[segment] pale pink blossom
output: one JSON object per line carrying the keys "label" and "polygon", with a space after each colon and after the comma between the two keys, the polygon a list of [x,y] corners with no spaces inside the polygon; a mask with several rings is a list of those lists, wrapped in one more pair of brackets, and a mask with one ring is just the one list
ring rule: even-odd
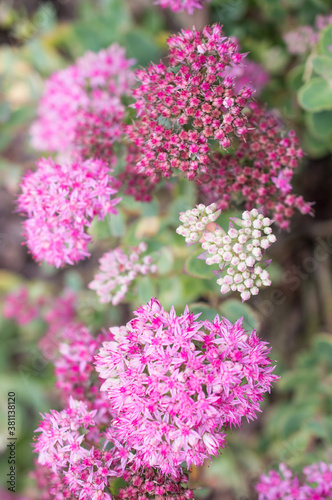
{"label": "pale pink blossom", "polygon": [[270,390],[271,384],[277,377],[272,374],[273,366],[268,356],[269,350],[265,342],[260,341],[254,331],[248,337],[243,328],[241,319],[233,325],[225,319],[217,316],[213,322],[201,321],[186,308],[182,315],[177,316],[173,307],[168,314],[156,299],[152,299],[148,304],[137,309],[134,318],[125,326],[110,328],[115,340],[105,343],[96,358],[96,368],[104,382],[101,389],[107,392],[110,402],[110,408],[114,418],[112,424],[119,441],[125,443],[127,448],[135,452],[133,460],[136,467],[154,467],[169,475],[176,474],[182,461],[188,465],[202,465],[205,459],[216,455],[225,445],[225,426],[239,426],[243,417],[252,420],[259,410],[259,404],[265,392]]}

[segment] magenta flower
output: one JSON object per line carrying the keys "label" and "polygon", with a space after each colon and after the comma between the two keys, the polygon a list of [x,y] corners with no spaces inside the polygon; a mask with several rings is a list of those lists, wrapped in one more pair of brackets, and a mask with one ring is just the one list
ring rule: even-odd
{"label": "magenta flower", "polygon": [[114,336],[114,341],[104,343],[96,360],[96,368],[104,382],[101,389],[107,392],[114,417],[112,424],[116,430],[118,440],[126,443],[127,447],[135,451],[134,464],[138,467],[154,467],[169,475],[176,474],[182,462],[186,462],[187,466],[202,464],[205,459],[217,455],[220,449],[225,446],[225,427],[240,425],[243,416],[249,420],[254,419],[264,392],[271,390],[271,383],[278,378],[271,374],[274,368],[268,356],[269,350],[265,342],[260,341],[254,331],[248,337],[243,328],[241,319],[233,325],[225,319],[216,316],[214,322],[200,321],[186,308],[182,316],[177,316],[173,307],[170,313],[166,312],[155,298],[134,312],[135,316],[126,326],[109,329]]}
{"label": "magenta flower", "polygon": [[285,464],[281,464],[279,468],[280,472],[272,470],[266,475],[262,475],[256,489],[259,494],[259,500],[279,500],[283,499],[292,500],[330,500],[332,493],[332,464],[327,464],[323,462],[303,468],[303,481],[300,481]]}
{"label": "magenta flower", "polygon": [[141,500],[145,499],[166,500],[170,499],[185,500],[194,498],[193,490],[188,489],[185,485],[189,479],[180,469],[177,478],[169,478],[152,468],[138,470],[136,474],[125,471],[123,477],[128,484],[125,488],[121,488],[117,497],[118,500]]}
{"label": "magenta flower", "polygon": [[114,44],[107,49],[102,50],[98,53],[88,52],[73,65],[52,75],[47,82],[38,110],[38,117],[31,129],[31,143],[36,149],[72,153],[78,152],[85,157],[107,157],[112,151],[112,145],[122,132],[122,122],[124,114],[124,107],[121,102],[121,97],[129,93],[133,82],[133,73],[130,67],[134,62],[125,58],[125,49]]}
{"label": "magenta flower", "polygon": [[243,64],[239,65],[230,66],[225,70],[224,75],[230,77],[234,80],[235,87],[234,89],[236,93],[240,92],[242,88],[246,86],[253,91],[255,99],[259,96],[268,82],[269,80],[269,76],[260,63],[246,59]]}
{"label": "magenta flower", "polygon": [[256,103],[251,103],[247,116],[250,133],[246,136],[246,140],[239,143],[235,153],[215,156],[214,163],[207,173],[198,176],[197,181],[202,197],[206,199],[206,203],[216,203],[218,208],[224,210],[234,205],[238,207],[241,202],[248,211],[254,208],[262,209],[264,214],[274,220],[283,229],[287,229],[289,225],[289,220],[296,209],[304,214],[312,212],[311,204],[304,201],[302,196],[297,196],[290,192],[290,183],[303,153],[299,146],[299,141],[293,130],[286,136],[280,123],[273,114],[264,110]]}
{"label": "magenta flower", "polygon": [[29,217],[24,223],[26,242],[34,257],[39,261],[45,261],[49,264],[59,267],[67,263],[72,264],[90,255],[87,246],[92,237],[86,233],[86,228],[90,226],[95,216],[102,220],[108,213],[116,213],[115,206],[121,198],[110,199],[117,191],[114,187],[114,179],[109,175],[110,170],[102,160],[89,160],[72,163],[66,163],[60,166],[51,159],[41,159],[37,164],[37,170],[33,172],[28,172],[22,182],[22,193],[18,199],[18,208],[20,212],[25,214]]}
{"label": "magenta flower", "polygon": [[2,312],[4,317],[8,319],[14,319],[19,325],[23,326],[28,324],[39,315],[39,310],[38,306],[42,305],[42,300],[39,300],[38,303],[34,303],[30,300],[28,289],[24,287],[20,288],[20,289],[10,293],[6,296],[4,302]]}
{"label": "magenta flower", "polygon": [[231,65],[239,65],[245,56],[239,53],[236,43],[223,36],[222,27],[216,24],[199,31],[194,29],[183,31],[167,40],[170,51],[168,67],[163,64],[152,64],[146,69],[135,72],[141,85],[132,92],[137,102],[132,106],[136,109],[138,119],[131,125],[127,127],[128,136],[140,151],[140,158],[137,164],[137,171],[147,176],[154,175],[156,171],[168,178],[175,171],[184,171],[189,179],[193,179],[199,171],[205,171],[209,165],[212,143],[217,141],[223,149],[231,146],[231,139],[236,136],[241,137],[247,132],[246,119],[242,111],[253,92],[248,88],[243,88],[236,94],[232,78],[223,76],[225,69]]}
{"label": "magenta flower", "polygon": [[194,14],[193,13],[195,9],[201,9],[205,3],[209,2],[211,0],[155,0],[155,4],[159,5],[164,9],[168,7],[174,12],[185,11],[190,14]]}
{"label": "magenta flower", "polygon": [[[41,433],[35,438],[34,450],[38,455],[38,463],[48,469],[49,474],[44,474],[44,479],[50,494],[49,499],[78,498],[84,500],[113,500],[109,491],[108,484],[111,479],[122,474],[121,458],[118,451],[115,447],[108,451],[101,451],[91,445],[95,433],[99,438],[103,438],[95,422],[96,410],[89,411],[87,404],[82,401],[78,402],[71,398],[69,402],[69,406],[60,412],[51,409],[51,414],[45,414],[36,432]],[[42,472],[37,475],[42,479]]]}

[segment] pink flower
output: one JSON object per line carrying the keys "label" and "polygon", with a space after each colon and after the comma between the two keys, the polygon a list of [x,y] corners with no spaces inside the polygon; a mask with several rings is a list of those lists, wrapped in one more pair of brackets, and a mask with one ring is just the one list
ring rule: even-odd
{"label": "pink flower", "polygon": [[128,478],[126,477],[127,486],[120,489],[117,499],[120,500],[140,500],[145,498],[163,500],[171,499],[182,500],[190,499],[194,498],[193,491],[184,486],[188,480],[188,478],[180,469],[177,478],[169,478],[152,468],[138,470],[136,474],[128,474]]}
{"label": "pink flower", "polygon": [[116,430],[117,439],[135,452],[134,463],[137,467],[154,467],[169,475],[176,474],[182,462],[186,462],[187,466],[202,464],[206,458],[217,455],[220,449],[225,446],[225,426],[240,425],[243,416],[249,420],[255,418],[263,393],[270,390],[271,384],[277,377],[272,375],[273,367],[268,356],[269,350],[264,342],[259,340],[254,331],[247,337],[240,320],[233,325],[225,319],[217,316],[213,322],[197,320],[187,307],[181,316],[177,317],[173,308],[168,314],[156,299],[152,299],[149,303],[135,311],[135,317],[127,325],[109,329],[114,336],[114,341],[104,343],[96,360],[96,368],[104,382],[101,389],[107,392],[114,417],[112,424]]}
{"label": "pink flower", "polygon": [[125,58],[125,49],[114,44],[108,48],[96,53],[88,52],[73,65],[52,75],[47,82],[38,110],[38,117],[31,129],[31,143],[37,149],[73,153],[77,152],[86,157],[107,157],[112,151],[112,145],[118,138],[122,130],[122,124],[124,113],[124,108],[121,102],[121,97],[129,93],[133,82],[133,73],[130,67],[134,62]]}
{"label": "pink flower", "polygon": [[245,86],[251,89],[254,93],[255,99],[259,96],[268,82],[269,80],[269,76],[262,66],[257,62],[247,59],[240,65],[236,65],[229,67],[225,70],[224,75],[230,77],[234,79],[235,87],[235,92],[239,93],[241,89]]}
{"label": "pink flower", "polygon": [[27,214],[28,218],[24,223],[27,244],[34,257],[39,261],[45,260],[48,264],[59,267],[67,263],[72,264],[90,255],[87,246],[92,237],[86,233],[86,228],[90,226],[95,216],[102,220],[108,213],[116,213],[115,206],[121,199],[110,199],[117,191],[114,187],[114,179],[109,175],[110,170],[102,160],[88,160],[58,165],[51,159],[41,159],[37,164],[37,170],[33,172],[28,172],[22,182],[22,193],[18,199],[18,208],[21,213]]}
{"label": "pink flower", "polygon": [[37,479],[42,482],[42,486],[47,488],[50,495],[45,497],[51,499],[60,499],[77,498],[85,500],[95,499],[112,500],[108,487],[109,480],[122,474],[123,470],[121,466],[119,453],[115,447],[108,451],[98,449],[91,445],[91,437],[96,429],[100,448],[105,437],[96,426],[95,417],[97,410],[89,411],[87,404],[82,401],[78,402],[71,398],[69,402],[69,406],[60,412],[51,409],[51,414],[45,414],[37,430],[39,434],[35,439],[34,449],[38,456],[38,463],[48,469],[48,473],[42,473],[41,469],[37,470]]}
{"label": "pink flower", "polygon": [[279,467],[280,472],[271,470],[267,475],[262,475],[256,489],[259,494],[259,500],[278,500],[282,499],[293,500],[330,500],[332,493],[332,464],[327,464],[323,462],[303,468],[303,480],[301,483],[299,480],[285,464],[281,464]]}
{"label": "pink flower", "polygon": [[217,207],[223,210],[235,205],[243,204],[248,211],[255,207],[263,210],[263,213],[273,219],[283,229],[287,229],[289,225],[289,220],[296,209],[303,213],[312,213],[311,204],[304,201],[302,197],[291,194],[291,180],[303,154],[299,146],[299,141],[293,130],[285,135],[280,122],[272,113],[267,111],[256,103],[250,103],[247,115],[247,128],[251,131],[245,135],[246,141],[240,141],[234,153],[223,155],[215,155],[214,162],[207,173],[200,174],[196,180],[203,198],[209,203],[215,202]]}
{"label": "pink flower", "polygon": [[123,301],[128,291],[132,284],[138,276],[156,272],[157,268],[152,263],[152,258],[147,255],[142,255],[147,249],[146,243],[142,242],[137,247],[130,249],[126,253],[119,247],[104,254],[100,260],[100,272],[96,274],[93,281],[88,285],[90,289],[95,290],[99,296],[101,303],[112,302],[113,305],[116,305]]}
{"label": "pink flower", "polygon": [[193,13],[195,9],[201,9],[205,3],[209,2],[211,0],[155,0],[154,4],[160,5],[163,9],[168,7],[174,12],[185,11],[190,14],[194,14]]}
{"label": "pink flower", "polygon": [[133,106],[137,112],[137,120],[127,127],[128,136],[138,149],[140,154],[136,169],[147,177],[154,176],[156,172],[168,178],[176,171],[184,171],[189,179],[193,179],[199,171],[206,171],[210,163],[211,149],[216,140],[223,149],[231,146],[231,139],[237,136],[242,137],[247,130],[245,116],[241,113],[252,93],[249,88],[242,88],[239,92],[235,92],[232,78],[223,76],[225,69],[233,65],[239,65],[244,57],[238,50],[237,44],[224,37],[220,26],[216,24],[201,30],[184,30],[178,35],[171,37],[168,41],[170,52],[168,67],[161,63],[151,65],[145,70],[138,70],[136,74],[141,85],[132,92],[137,101]]}
{"label": "pink flower", "polygon": [[2,311],[5,318],[14,319],[19,325],[23,326],[28,324],[34,319],[38,316],[39,312],[38,305],[41,305],[41,299],[38,304],[33,304],[29,296],[28,288],[20,288],[19,290],[9,293],[5,298]]}

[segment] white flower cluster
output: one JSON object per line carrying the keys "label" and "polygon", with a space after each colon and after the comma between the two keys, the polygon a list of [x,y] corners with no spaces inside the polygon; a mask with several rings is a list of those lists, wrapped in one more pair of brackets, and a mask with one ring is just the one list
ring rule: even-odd
{"label": "white flower cluster", "polygon": [[261,261],[265,250],[276,241],[276,237],[272,233],[271,225],[273,221],[259,213],[257,209],[242,213],[242,219],[235,219],[234,222],[240,229],[230,227],[227,234],[220,228],[216,229],[215,232],[209,232],[204,235],[203,249],[207,251],[206,263],[209,265],[218,264],[221,270],[227,269],[227,274],[216,281],[221,287],[221,293],[227,293],[231,291],[239,291],[244,302],[249,299],[251,295],[256,295],[262,285],[269,286],[271,283],[268,272],[259,265],[254,265],[258,262]]}
{"label": "white flower cluster", "polygon": [[199,241],[207,225],[212,222],[215,222],[219,216],[222,210],[216,210],[217,207],[215,203],[213,203],[207,207],[202,204],[197,205],[194,209],[181,212],[179,219],[183,224],[179,226],[176,230],[177,233],[185,237],[185,241],[188,243],[193,243]]}
{"label": "white flower cluster", "polygon": [[146,244],[142,241],[138,247],[132,248],[127,255],[120,247],[104,254],[99,261],[100,265],[100,272],[96,274],[93,281],[88,285],[90,289],[95,290],[99,297],[101,303],[112,302],[113,305],[117,305],[125,298],[130,286],[139,274],[144,275],[156,272],[157,268],[152,262],[151,256],[142,256],[141,254],[147,250]]}

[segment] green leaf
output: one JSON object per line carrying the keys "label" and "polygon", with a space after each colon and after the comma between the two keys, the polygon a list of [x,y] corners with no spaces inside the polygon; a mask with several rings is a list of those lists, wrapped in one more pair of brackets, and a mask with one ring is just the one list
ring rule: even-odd
{"label": "green leaf", "polygon": [[243,304],[238,300],[234,299],[230,299],[221,304],[219,308],[220,315],[224,317],[230,321],[230,322],[234,323],[243,316],[243,327],[247,332],[251,332],[253,329],[257,330],[259,326],[259,322],[258,317],[254,311],[247,304]]}
{"label": "green leaf", "polygon": [[316,138],[322,140],[327,141],[332,138],[332,111],[323,111],[316,113],[307,113],[307,122],[309,129]]}
{"label": "green leaf", "polygon": [[202,253],[202,249],[200,251],[195,253],[195,254],[190,256],[186,259],[184,268],[184,272],[194,277],[202,279],[211,279],[213,276],[212,270],[210,268],[206,263],[204,259],[200,259],[196,258]]}
{"label": "green leaf", "polygon": [[213,322],[215,317],[220,313],[217,310],[210,307],[205,303],[202,303],[198,302],[193,304],[189,307],[191,313],[196,314],[202,313],[201,314],[197,320],[201,321],[207,320]]}
{"label": "green leaf", "polygon": [[316,56],[313,60],[313,67],[316,73],[320,75],[322,77],[327,80],[332,80],[332,57],[326,56]]}
{"label": "green leaf", "polygon": [[329,57],[332,57],[332,24],[329,24],[321,33],[319,44],[318,46],[320,54],[325,55]]}
{"label": "green leaf", "polygon": [[313,78],[303,86],[301,88],[298,93],[298,99],[301,106],[306,110],[314,112],[332,109],[332,82],[329,82],[319,77]]}
{"label": "green leaf", "polygon": [[127,50],[127,57],[134,58],[136,59],[138,65],[146,66],[152,61],[156,62],[160,56],[160,52],[153,39],[149,34],[141,30],[137,29],[131,29],[124,38],[122,43],[126,46]]}
{"label": "green leaf", "polygon": [[173,266],[174,261],[174,257],[172,252],[170,248],[166,247],[162,247],[157,253],[157,259],[155,263],[156,263],[158,269],[158,273],[163,275],[169,273],[171,270]]}
{"label": "green leaf", "polygon": [[109,225],[112,236],[117,237],[123,236],[125,232],[125,223],[123,214],[119,210],[118,214],[111,214],[109,217]]}
{"label": "green leaf", "polygon": [[145,304],[153,297],[155,297],[156,293],[155,287],[150,277],[148,276],[143,276],[145,277],[140,277],[137,281],[137,290],[138,298],[141,304]]}

